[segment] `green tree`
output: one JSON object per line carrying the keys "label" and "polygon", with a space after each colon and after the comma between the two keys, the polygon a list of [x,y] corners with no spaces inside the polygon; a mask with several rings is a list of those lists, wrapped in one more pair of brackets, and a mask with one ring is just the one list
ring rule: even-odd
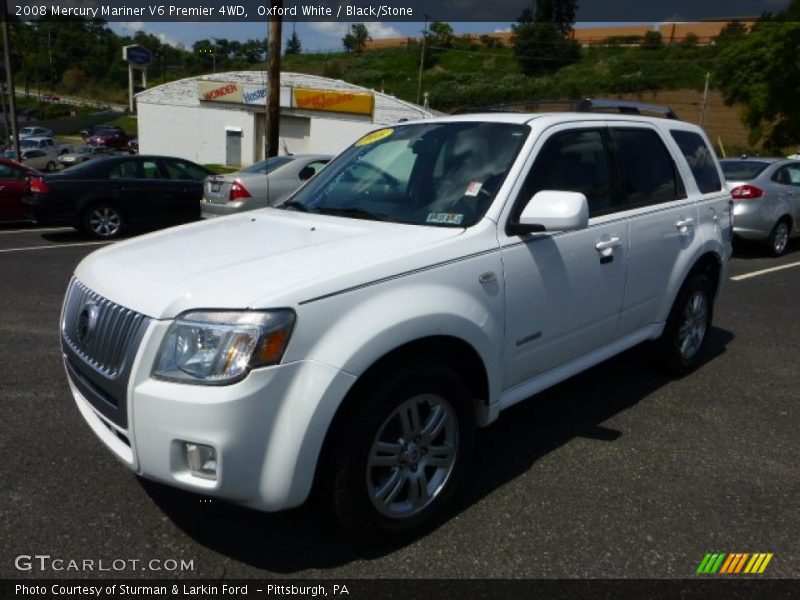
{"label": "green tree", "polygon": [[748,29],[746,25],[739,21],[733,21],[726,24],[721,30],[719,34],[715,39],[715,44],[721,44],[739,40],[745,37],[748,33]]}
{"label": "green tree", "polygon": [[800,61],[797,56],[800,45],[800,22],[785,19],[795,11],[800,11],[800,0],[794,0],[785,14],[759,23],[750,34],[726,42],[720,51],[715,70],[715,78],[727,104],[739,103],[743,106],[742,121],[749,128],[751,145],[761,141],[768,150],[777,151],[800,142],[800,104],[797,97],[797,83],[800,79]]}
{"label": "green tree", "polygon": [[563,36],[567,36],[572,32],[575,20],[577,5],[576,0],[537,0],[536,9],[533,20],[537,22],[545,22],[554,23],[559,31]]}
{"label": "green tree", "polygon": [[430,24],[426,42],[428,46],[434,46],[440,48],[451,48],[453,44],[454,34],[452,26],[447,23],[435,21]]}
{"label": "green tree", "polygon": [[349,33],[342,39],[343,45],[347,52],[354,52],[358,53],[362,52],[367,42],[373,40],[366,27],[363,23],[355,23],[351,25]]}
{"label": "green tree", "polygon": [[574,23],[574,3],[566,0],[549,0],[539,2],[535,15],[529,8],[523,9],[516,24],[512,26],[514,53],[524,74],[528,76],[540,76],[557,70],[580,60],[580,46],[575,40],[568,37]]}
{"label": "green tree", "polygon": [[648,49],[658,49],[663,47],[663,39],[662,34],[658,31],[652,30],[646,32],[643,40],[642,47]]}
{"label": "green tree", "polygon": [[301,54],[302,50],[302,45],[300,40],[297,35],[296,31],[293,31],[291,36],[287,39],[284,54],[289,55]]}

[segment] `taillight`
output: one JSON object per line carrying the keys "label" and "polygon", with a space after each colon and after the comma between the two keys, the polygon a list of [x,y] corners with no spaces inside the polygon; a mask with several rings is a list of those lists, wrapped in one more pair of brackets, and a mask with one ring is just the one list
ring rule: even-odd
{"label": "taillight", "polygon": [[754,199],[762,197],[764,193],[761,189],[748,184],[744,184],[736,187],[731,190],[731,194],[734,199]]}
{"label": "taillight", "polygon": [[30,180],[30,191],[34,193],[49,193],[50,189],[44,180],[38,177],[32,177]]}
{"label": "taillight", "polygon": [[232,184],[229,194],[229,201],[233,201],[251,198],[251,195],[247,189],[238,181],[237,181]]}

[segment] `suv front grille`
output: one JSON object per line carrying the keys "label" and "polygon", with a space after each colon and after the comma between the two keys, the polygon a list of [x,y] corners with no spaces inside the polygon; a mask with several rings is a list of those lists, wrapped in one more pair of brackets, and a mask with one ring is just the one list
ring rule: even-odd
{"label": "suv front grille", "polygon": [[126,429],[128,424],[127,411],[127,389],[133,363],[145,332],[150,323],[150,318],[112,302],[89,289],[74,277],[68,289],[61,320],[61,343],[68,377],[81,394],[94,408],[119,427]]}
{"label": "suv front grille", "polygon": [[146,317],[114,303],[91,291],[76,279],[73,279],[67,294],[62,321],[62,333],[64,340],[78,356],[104,376],[111,379],[118,377],[131,344]]}

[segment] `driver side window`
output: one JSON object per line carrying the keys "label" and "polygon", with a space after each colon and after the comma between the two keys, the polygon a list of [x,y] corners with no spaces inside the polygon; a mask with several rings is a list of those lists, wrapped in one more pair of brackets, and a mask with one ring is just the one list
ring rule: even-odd
{"label": "driver side window", "polygon": [[555,133],[542,146],[524,183],[512,219],[517,220],[526,203],[539,191],[548,190],[579,192],[587,197],[590,217],[613,212],[614,206],[608,157],[602,131],[595,129],[581,129]]}

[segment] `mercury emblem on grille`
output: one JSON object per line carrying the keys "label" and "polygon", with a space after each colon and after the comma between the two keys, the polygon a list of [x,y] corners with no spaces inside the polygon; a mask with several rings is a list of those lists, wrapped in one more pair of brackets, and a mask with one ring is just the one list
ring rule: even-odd
{"label": "mercury emblem on grille", "polygon": [[82,344],[89,340],[96,326],[99,314],[99,308],[96,304],[89,302],[82,308],[77,320],[76,335],[78,342]]}

